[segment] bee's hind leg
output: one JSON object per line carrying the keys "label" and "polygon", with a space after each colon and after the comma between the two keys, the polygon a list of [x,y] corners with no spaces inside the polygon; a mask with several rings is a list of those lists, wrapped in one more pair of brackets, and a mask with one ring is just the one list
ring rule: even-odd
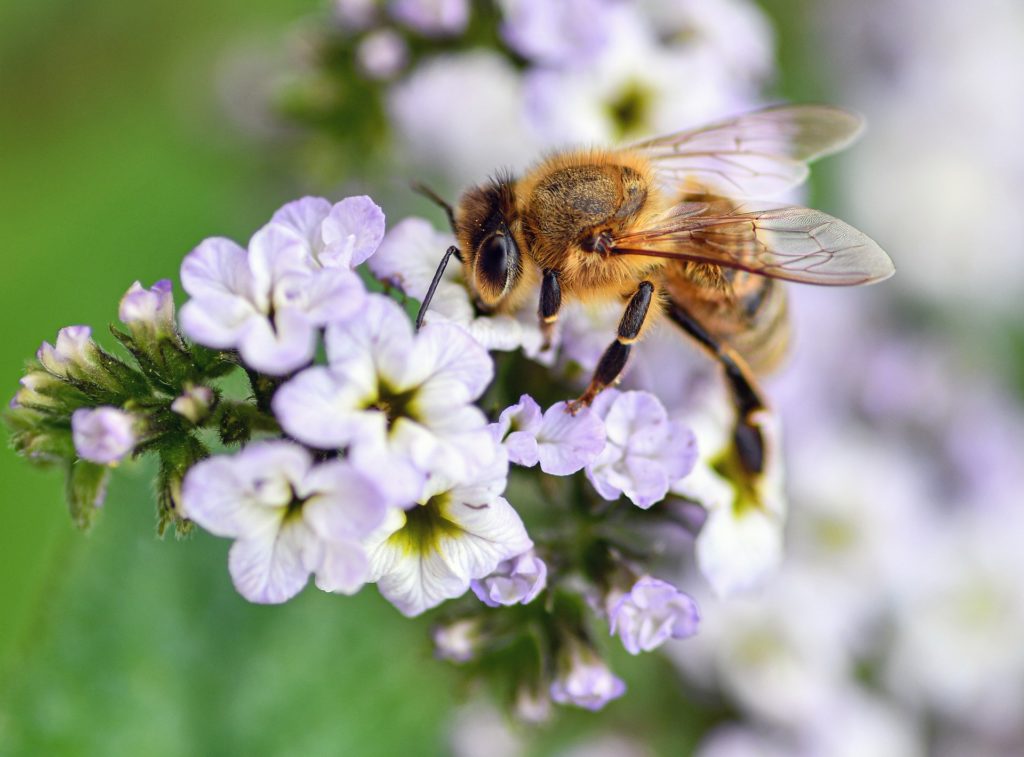
{"label": "bee's hind leg", "polygon": [[617,337],[605,351],[599,361],[588,387],[580,397],[568,403],[567,410],[572,414],[589,405],[603,389],[615,382],[625,367],[632,345],[638,337],[646,319],[655,291],[654,285],[648,281],[642,281],[629,301],[618,327]]}
{"label": "bee's hind leg", "polygon": [[758,390],[754,377],[741,356],[729,347],[720,343],[683,307],[674,301],[666,308],[670,318],[711,353],[723,367],[737,412],[737,419],[733,434],[736,450],[743,467],[748,474],[757,475],[763,471],[765,462],[765,440],[757,416],[768,409]]}

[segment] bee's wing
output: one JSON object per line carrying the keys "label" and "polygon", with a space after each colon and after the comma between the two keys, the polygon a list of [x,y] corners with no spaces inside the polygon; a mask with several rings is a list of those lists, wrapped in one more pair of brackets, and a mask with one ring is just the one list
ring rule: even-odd
{"label": "bee's wing", "polygon": [[695,185],[709,192],[737,197],[764,197],[776,195],[805,181],[808,175],[807,163],[819,157],[841,150],[852,142],[863,130],[863,120],[859,115],[837,107],[820,105],[787,105],[767,108],[698,129],[680,132],[633,144],[625,148],[643,153],[652,163],[661,182],[682,191],[692,191]]}
{"label": "bee's wing", "polygon": [[690,202],[681,203],[652,227],[616,237],[611,248],[614,255],[641,255],[684,260],[742,270],[772,278],[819,285],[848,286],[873,283],[888,278],[895,270],[890,258],[872,239],[846,223],[820,211],[793,206],[751,211],[739,206],[723,211],[720,198],[716,203]]}

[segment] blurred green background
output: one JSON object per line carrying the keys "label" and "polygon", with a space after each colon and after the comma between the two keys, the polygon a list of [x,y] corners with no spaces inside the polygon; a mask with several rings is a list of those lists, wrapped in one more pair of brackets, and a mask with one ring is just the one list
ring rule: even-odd
{"label": "blurred green background", "polygon": [[[371,589],[346,600],[310,590],[283,607],[250,606],[233,591],[226,570],[227,543],[204,535],[182,541],[155,538],[151,471],[133,464],[117,472],[98,526],[87,536],[74,532],[64,509],[61,474],[31,469],[4,446],[0,466],[0,755],[348,754],[446,753],[447,716],[460,692],[450,666],[432,661],[428,620],[405,621]],[[0,281],[0,374],[8,396],[14,394],[23,361],[64,325],[86,323],[102,336],[121,295],[137,277],[145,284],[176,274],[182,256],[206,235],[227,235],[243,241],[276,207],[300,191],[223,116],[217,101],[219,62],[232,46],[255,41],[281,50],[290,23],[319,7],[309,0],[190,0],[145,4],[120,0],[32,0],[0,8],[0,211],[3,245]],[[676,678],[653,658],[622,665],[625,678],[649,683],[600,717],[632,731],[647,718],[665,716],[677,729],[662,736],[668,753],[692,739],[694,722],[670,716],[685,709]],[[791,24],[779,24],[783,69],[790,69],[800,47],[790,44]],[[570,715],[567,730],[548,735],[552,744],[595,722],[582,713]],[[784,78],[789,96],[814,96],[814,84]],[[797,6],[787,2],[769,7],[777,21]]]}

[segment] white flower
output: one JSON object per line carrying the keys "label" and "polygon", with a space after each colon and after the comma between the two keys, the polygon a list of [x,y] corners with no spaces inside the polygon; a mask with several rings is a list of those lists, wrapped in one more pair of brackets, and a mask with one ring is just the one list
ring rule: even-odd
{"label": "white flower", "polygon": [[250,241],[248,251],[226,238],[208,238],[187,256],[181,267],[182,285],[192,297],[181,310],[181,322],[185,333],[203,345],[220,349],[237,348],[248,366],[273,375],[283,375],[312,361],[317,330],[330,322],[351,318],[360,310],[366,294],[361,282],[350,268],[372,253],[384,223],[369,198],[350,198],[332,207],[324,200],[307,198],[285,205]]}
{"label": "white flower", "polygon": [[670,583],[645,575],[637,580],[628,593],[612,593],[607,600],[611,634],[618,634],[626,650],[633,655],[654,650],[670,638],[679,639],[688,637],[696,633],[699,621],[699,612],[695,601]]}
{"label": "white flower", "polygon": [[406,616],[415,616],[451,598],[461,596],[469,589],[471,581],[489,576],[504,561],[530,550],[533,545],[518,514],[499,493],[504,490],[507,462],[503,458],[474,480],[445,484],[437,476],[429,481],[420,502],[407,511],[393,510],[387,522],[365,541],[371,564],[371,581],[376,581],[382,594]]}
{"label": "white flower", "polygon": [[[451,322],[463,327],[482,345],[489,350],[509,351],[522,347],[527,354],[533,356],[539,352],[543,339],[538,325],[535,307],[515,317],[508,315],[477,315],[463,273],[463,267],[457,260],[451,259],[439,283],[425,318],[424,323]],[[379,279],[397,287],[405,294],[422,302],[442,256],[455,239],[450,233],[439,232],[426,219],[411,217],[400,222],[389,231],[368,266]]]}
{"label": "white flower", "polygon": [[358,591],[368,577],[368,562],[360,540],[380,525],[390,504],[372,479],[344,460],[314,465],[308,450],[287,441],[254,442],[237,454],[214,456],[195,465],[183,480],[181,513],[215,535],[236,539],[229,552],[229,570],[238,592],[253,603],[283,603],[304,588],[312,572],[319,588],[348,594]]}
{"label": "white flower", "polygon": [[610,701],[624,695],[626,688],[624,682],[613,674],[601,658],[591,649],[578,642],[569,642],[559,655],[558,674],[550,687],[551,699],[560,704],[568,704],[594,711],[600,710]]}
{"label": "white flower", "polygon": [[671,37],[670,43],[703,56],[708,67],[723,70],[730,79],[740,82],[755,82],[771,78],[775,64],[774,33],[771,22],[759,5],[749,0],[679,0],[667,3],[660,0],[641,0],[640,5],[651,26],[657,30],[663,39]]}
{"label": "white flower", "polygon": [[137,422],[134,416],[117,407],[102,406],[93,409],[83,408],[74,411],[71,418],[72,434],[75,449],[80,458],[96,463],[114,465],[130,455],[138,441]]}
{"label": "white flower", "polygon": [[481,579],[472,581],[471,587],[478,598],[485,604],[491,607],[497,607],[502,605],[527,604],[534,600],[546,586],[547,570],[546,563],[531,550],[525,553],[504,561],[498,565],[492,573]]}
{"label": "white flower", "polygon": [[589,408],[581,411],[574,416],[566,412],[566,402],[558,402],[542,414],[539,405],[528,395],[522,395],[518,404],[506,408],[492,427],[497,439],[501,440],[507,451],[511,462],[527,467],[539,464],[542,471],[552,475],[570,475],[580,470],[593,461],[605,446],[605,432],[601,419]]}
{"label": "white flower", "polygon": [[[706,519],[696,539],[697,566],[717,594],[724,597],[750,590],[760,585],[777,567],[781,561],[785,505],[779,432],[776,418],[766,411],[758,415],[766,443],[766,461],[764,473],[750,481],[739,467],[731,435],[731,410],[722,398],[723,402],[707,404],[703,414],[688,419],[700,443],[700,458],[690,475],[674,483],[671,491],[700,503],[707,512]],[[720,472],[722,465],[730,469],[728,478]]]}
{"label": "white flower", "polygon": [[408,317],[398,304],[382,295],[369,295],[358,320],[330,325],[325,336],[329,366],[310,367],[282,386],[274,396],[273,409],[286,432],[305,443],[324,449],[368,445],[382,446],[392,454],[413,464],[419,471],[458,480],[470,474],[473,467],[490,463],[498,453],[498,446],[486,426],[486,417],[472,403],[491,381],[493,367],[489,354],[462,329],[450,324],[427,324],[416,334]]}
{"label": "white flower", "polygon": [[593,403],[593,411],[604,420],[607,439],[604,449],[586,469],[587,477],[604,499],[613,500],[624,494],[637,506],[646,509],[665,497],[670,487],[690,472],[697,458],[696,442],[693,432],[680,421],[670,421],[664,408],[654,395],[638,391],[622,392],[607,388]]}
{"label": "white flower", "polygon": [[622,2],[610,10],[609,26],[615,30],[591,65],[558,69],[535,69],[526,76],[526,113],[535,132],[545,144],[555,146],[570,144],[610,144],[620,140],[673,132],[746,109],[750,104],[746,86],[741,86],[711,59],[694,50],[663,47],[636,7]]}
{"label": "white flower", "polygon": [[[408,149],[414,162],[442,176],[448,177],[452,185],[461,187],[483,179],[498,166],[520,169],[536,158],[539,146],[530,133],[523,111],[521,77],[506,57],[494,51],[475,50],[455,55],[440,56],[419,63],[408,78],[392,87],[388,96],[388,108],[397,136],[396,142]],[[472,107],[461,108],[458,118],[453,118],[451,102],[471,103]]]}

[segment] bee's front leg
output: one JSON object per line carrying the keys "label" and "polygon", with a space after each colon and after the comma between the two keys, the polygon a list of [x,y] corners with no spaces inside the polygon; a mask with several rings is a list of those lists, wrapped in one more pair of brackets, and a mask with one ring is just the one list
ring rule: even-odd
{"label": "bee's front leg", "polygon": [[538,311],[541,332],[543,339],[541,350],[546,352],[550,347],[561,304],[561,290],[559,280],[559,271],[552,269],[544,269]]}
{"label": "bee's front leg", "polygon": [[639,335],[647,316],[656,289],[650,281],[642,281],[632,296],[619,323],[616,340],[611,343],[600,359],[593,376],[585,392],[578,398],[568,403],[567,411],[574,415],[582,408],[588,406],[602,390],[616,381],[626,364],[632,345]]}

